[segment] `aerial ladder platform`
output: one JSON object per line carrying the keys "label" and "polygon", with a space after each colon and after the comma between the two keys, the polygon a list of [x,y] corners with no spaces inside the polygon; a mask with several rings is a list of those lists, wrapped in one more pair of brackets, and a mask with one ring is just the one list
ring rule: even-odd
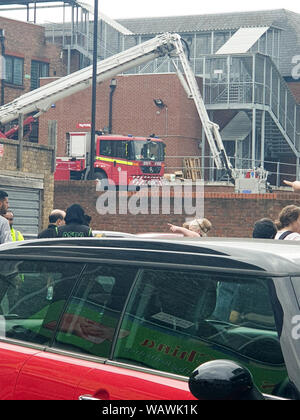
{"label": "aerial ladder platform", "polygon": [[[179,34],[165,33],[97,63],[97,83],[100,83],[128,70],[134,67],[142,65],[155,59],[161,57],[168,56],[172,59],[177,70],[178,77],[187,93],[189,98],[193,99],[198,113],[217,169],[222,169],[226,171],[231,182],[235,183],[239,176],[238,171],[232,167],[219,132],[219,126],[210,120],[194,74],[189,63],[187,56],[184,50],[184,43]],[[0,107],[0,123],[3,125],[19,118],[20,114],[25,115],[35,113],[35,118],[48,110],[57,101],[92,86],[93,69],[92,65],[67,76],[58,79],[46,85],[20,96],[13,101]],[[183,73],[179,69],[173,58],[178,58],[181,64]]]}

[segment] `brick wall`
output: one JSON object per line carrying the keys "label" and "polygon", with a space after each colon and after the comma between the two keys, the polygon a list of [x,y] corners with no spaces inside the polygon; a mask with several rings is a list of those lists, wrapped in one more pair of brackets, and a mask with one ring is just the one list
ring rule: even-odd
{"label": "brick wall", "polygon": [[[230,186],[224,193],[224,186],[216,187],[206,186],[204,197],[204,216],[211,221],[213,226],[210,236],[237,237],[251,237],[252,229],[255,221],[263,217],[269,217],[275,220],[283,207],[289,204],[295,204],[300,205],[300,195],[281,191],[270,194],[257,195],[253,194],[235,194]],[[120,231],[132,233],[145,232],[168,232],[167,222],[182,225],[187,216],[183,214],[174,214],[174,199],[170,200],[171,214],[163,214],[160,206],[160,214],[131,214],[101,215],[97,213],[96,207],[97,199],[102,194],[96,191],[94,181],[59,181],[55,183],[54,207],[64,209],[74,203],[81,204],[87,213],[93,217],[91,225],[94,229]],[[117,212],[118,210],[119,197],[117,194]],[[131,192],[129,198],[133,196]]]}
{"label": "brick wall", "polygon": [[53,208],[54,177],[51,171],[51,164],[52,150],[48,147],[25,142],[23,149],[23,166],[21,170],[17,169],[17,148],[18,142],[10,140],[1,139],[1,142],[4,146],[4,156],[0,160],[0,175],[9,175],[15,178],[16,182],[19,182],[18,187],[24,187],[27,180],[39,178],[43,181],[44,187],[42,194],[41,213],[41,225],[43,226],[47,225],[49,213]]}
{"label": "brick wall", "polygon": [[276,220],[281,209],[287,205],[292,204],[300,205],[300,196],[297,196],[292,193],[278,193],[258,195],[254,194],[214,193],[207,192],[205,195],[205,216],[212,222],[213,226],[210,236],[239,237],[251,237],[252,229],[255,222],[263,217],[267,217]]}

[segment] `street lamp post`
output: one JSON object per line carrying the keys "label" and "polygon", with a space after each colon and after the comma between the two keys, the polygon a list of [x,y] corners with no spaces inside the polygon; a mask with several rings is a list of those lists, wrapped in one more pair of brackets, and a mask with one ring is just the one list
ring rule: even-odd
{"label": "street lamp post", "polygon": [[116,79],[112,79],[110,83],[110,90],[109,107],[109,123],[108,128],[109,134],[112,134],[112,109],[113,95],[115,90],[117,86],[117,81]]}
{"label": "street lamp post", "polygon": [[98,27],[98,0],[94,0],[94,22],[93,45],[93,60],[92,83],[92,91],[91,114],[91,133],[90,162],[89,179],[94,179],[94,172],[95,150],[95,136],[96,106],[96,100],[97,78],[97,49]]}

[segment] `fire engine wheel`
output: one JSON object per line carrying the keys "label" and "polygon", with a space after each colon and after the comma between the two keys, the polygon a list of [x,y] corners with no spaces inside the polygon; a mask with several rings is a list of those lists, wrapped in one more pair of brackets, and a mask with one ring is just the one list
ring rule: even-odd
{"label": "fire engine wheel", "polygon": [[105,172],[99,170],[95,170],[94,173],[94,179],[100,179],[98,180],[107,179],[107,177],[105,173]]}

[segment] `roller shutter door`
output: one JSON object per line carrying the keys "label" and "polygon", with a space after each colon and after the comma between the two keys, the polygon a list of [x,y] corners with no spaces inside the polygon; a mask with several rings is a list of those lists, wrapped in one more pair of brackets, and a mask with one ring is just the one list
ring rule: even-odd
{"label": "roller shutter door", "polygon": [[40,229],[40,189],[30,188],[23,188],[7,186],[1,186],[1,189],[5,190],[8,194],[9,202],[9,209],[13,211],[15,217],[14,222],[14,228],[18,230],[24,234],[37,234]]}

